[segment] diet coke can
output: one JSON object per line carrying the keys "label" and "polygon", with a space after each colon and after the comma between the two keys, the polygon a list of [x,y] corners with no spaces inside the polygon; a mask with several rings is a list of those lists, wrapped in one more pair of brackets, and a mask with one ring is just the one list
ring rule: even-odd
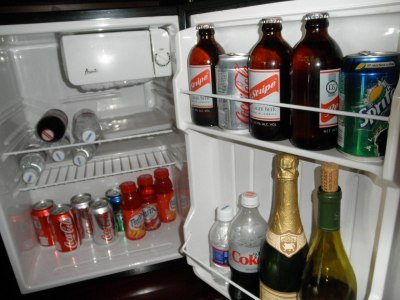
{"label": "diet coke can", "polygon": [[[248,98],[249,94],[249,83],[247,63],[248,61],[248,54],[237,53],[231,53],[219,55],[219,62],[216,68],[216,76],[217,94],[222,95],[229,95],[241,98]],[[224,99],[218,99],[218,117],[219,127],[223,129],[247,133],[249,126],[249,103]]]}
{"label": "diet coke can", "polygon": [[89,212],[89,207],[93,197],[88,193],[84,193],[73,196],[70,201],[71,202],[72,210],[78,229],[81,239],[92,239],[93,235],[92,221]]}
{"label": "diet coke can", "polygon": [[93,229],[93,239],[95,243],[103,245],[112,243],[117,240],[117,235],[113,211],[111,206],[106,198],[100,198],[93,202],[90,207],[90,214],[92,219]]}
{"label": "diet coke can", "polygon": [[52,229],[50,223],[50,213],[52,209],[54,204],[52,200],[45,200],[37,202],[33,205],[31,213],[33,223],[40,245],[45,246],[51,246],[55,245]]}
{"label": "diet coke can", "polygon": [[51,211],[50,218],[56,244],[56,249],[61,252],[69,252],[73,251],[77,249],[80,243],[80,239],[78,231],[71,209],[70,205],[66,204],[59,204],[55,205]]}

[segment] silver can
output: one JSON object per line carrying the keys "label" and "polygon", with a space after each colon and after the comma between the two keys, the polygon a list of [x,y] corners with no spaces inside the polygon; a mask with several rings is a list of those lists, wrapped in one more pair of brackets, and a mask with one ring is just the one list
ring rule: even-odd
{"label": "silver can", "polygon": [[81,239],[91,239],[93,236],[93,230],[92,221],[89,212],[90,203],[92,202],[92,196],[88,193],[84,193],[73,196],[70,201],[74,217],[77,224],[78,229]]}
{"label": "silver can", "polygon": [[93,228],[93,238],[94,242],[101,245],[110,244],[117,240],[117,235],[113,211],[111,206],[106,198],[101,198],[103,199],[98,199],[91,204],[89,209],[92,220]]}
{"label": "silver can", "polygon": [[[216,76],[217,94],[222,95],[230,95],[241,98],[248,98],[249,94],[249,84],[248,69],[247,65],[248,61],[248,54],[238,53],[231,53],[219,55],[219,62],[216,68]],[[249,103],[222,99],[218,99],[218,117],[219,127],[226,130],[230,130],[247,133],[249,125]]]}

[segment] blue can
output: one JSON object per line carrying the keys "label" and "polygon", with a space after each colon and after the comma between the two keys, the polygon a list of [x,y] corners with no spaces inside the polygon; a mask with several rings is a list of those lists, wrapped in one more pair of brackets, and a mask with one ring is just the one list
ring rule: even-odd
{"label": "blue can", "polygon": [[[374,52],[365,51],[346,56],[343,60],[343,65],[340,77],[339,92],[339,110],[350,112],[373,115],[389,116],[392,98],[399,78],[400,58],[400,54],[396,52]],[[386,149],[386,143],[388,128],[388,122],[360,118],[339,116],[338,123],[338,150],[342,152],[351,159],[362,161],[378,161],[383,159]]]}
{"label": "blue can", "polygon": [[115,187],[106,191],[105,195],[111,205],[113,209],[114,214],[115,222],[118,232],[125,232],[123,219],[122,215],[122,211],[121,194],[119,188]]}

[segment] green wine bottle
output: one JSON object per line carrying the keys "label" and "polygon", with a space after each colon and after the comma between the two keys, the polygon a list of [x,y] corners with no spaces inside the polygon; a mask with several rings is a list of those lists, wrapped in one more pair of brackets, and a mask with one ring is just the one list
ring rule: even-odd
{"label": "green wine bottle", "polygon": [[279,153],[276,157],[276,162],[275,173],[277,184],[276,183],[274,210],[271,215],[270,222],[267,230],[265,242],[263,243],[260,254],[259,276],[260,280],[260,295],[261,299],[297,299],[301,281],[301,276],[305,265],[308,248],[306,239],[300,217],[298,205],[298,194],[297,183],[298,173],[297,169],[298,165],[298,159],[296,156],[283,153]]}
{"label": "green wine bottle", "polygon": [[318,230],[311,244],[310,251],[307,257],[307,262],[303,274],[299,299],[314,299],[345,300],[356,299],[357,287],[356,278],[352,267],[347,256],[342,243],[340,232],[340,203],[342,195],[340,187],[338,185],[338,165],[330,163],[324,163],[321,168],[321,185],[318,192],[319,205],[318,226]]}

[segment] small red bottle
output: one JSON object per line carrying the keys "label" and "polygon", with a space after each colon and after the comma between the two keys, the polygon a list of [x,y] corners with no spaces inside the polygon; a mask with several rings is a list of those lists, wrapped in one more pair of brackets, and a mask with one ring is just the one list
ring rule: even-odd
{"label": "small red bottle", "polygon": [[152,175],[148,174],[143,174],[138,177],[139,194],[140,196],[143,213],[144,218],[145,228],[148,231],[155,230],[159,228],[161,224],[158,211],[158,206],[154,188],[153,183],[153,179]]}
{"label": "small red bottle", "polygon": [[143,215],[142,211],[140,198],[138,193],[135,182],[131,181],[127,181],[120,184],[122,211],[126,238],[133,240],[137,240],[143,238],[146,234]]}
{"label": "small red bottle", "polygon": [[169,177],[169,172],[167,168],[159,168],[154,171],[155,183],[155,189],[161,222],[165,222],[165,223],[174,221],[176,218],[176,201],[174,195],[173,186],[171,181]]}

